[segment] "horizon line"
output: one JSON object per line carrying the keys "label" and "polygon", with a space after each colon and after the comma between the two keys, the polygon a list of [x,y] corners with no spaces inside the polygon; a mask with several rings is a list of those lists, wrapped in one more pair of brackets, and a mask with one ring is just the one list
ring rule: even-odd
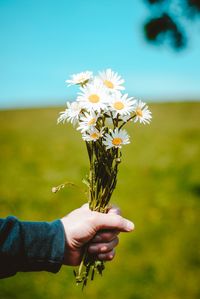
{"label": "horizon line", "polygon": [[[19,110],[24,110],[39,109],[43,109],[48,108],[46,109],[60,108],[67,103],[65,102],[64,104],[60,103],[54,104],[48,103],[50,104],[38,104],[38,103],[34,105],[34,104],[27,105],[5,106],[7,105],[3,106],[0,105],[0,111],[4,111]],[[200,97],[197,99],[193,98],[187,99],[188,98],[184,99],[164,99],[160,100],[156,99],[157,100],[151,100],[146,103],[149,104],[165,104],[170,103],[168,104],[187,103],[196,103],[200,102]]]}

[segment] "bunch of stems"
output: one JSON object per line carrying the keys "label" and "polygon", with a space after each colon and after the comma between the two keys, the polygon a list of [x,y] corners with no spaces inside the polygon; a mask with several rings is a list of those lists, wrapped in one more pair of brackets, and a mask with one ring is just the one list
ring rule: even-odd
{"label": "bunch of stems", "polygon": [[[121,160],[121,153],[119,148],[113,148],[109,150],[106,150],[101,138],[96,141],[86,142],[87,149],[89,158],[90,165],[89,178],[85,181],[88,187],[89,199],[89,206],[92,211],[97,211],[102,213],[106,213],[108,208],[110,199],[114,190],[116,186],[117,180],[118,166]],[[95,272],[101,275],[105,267],[104,262],[100,261],[95,257],[91,257],[87,252],[87,247],[86,245],[82,261],[77,272],[75,270],[74,272],[76,279],[77,284],[82,284],[82,288],[85,287],[89,278],[94,279]]]}

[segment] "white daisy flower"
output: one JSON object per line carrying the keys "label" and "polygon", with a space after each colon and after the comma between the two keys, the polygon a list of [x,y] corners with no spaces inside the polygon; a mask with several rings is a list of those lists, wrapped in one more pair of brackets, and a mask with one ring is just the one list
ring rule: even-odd
{"label": "white daisy flower", "polygon": [[70,80],[67,80],[64,82],[68,83],[68,86],[74,85],[78,85],[79,84],[83,86],[84,85],[88,83],[91,79],[93,75],[93,73],[89,71],[84,71],[86,72],[77,73],[79,74],[74,74],[72,75]]}
{"label": "white daisy flower", "polygon": [[130,143],[129,136],[126,131],[127,130],[118,130],[118,128],[114,129],[114,131],[110,130],[110,134],[106,133],[103,142],[106,147],[106,149],[109,149],[113,147],[117,148],[121,148],[123,144],[128,144]]}
{"label": "white daisy flower", "polygon": [[57,124],[61,123],[65,123],[66,120],[67,122],[68,113],[68,109],[66,109],[66,110],[59,113],[60,115],[57,120]]}
{"label": "white daisy flower", "polygon": [[85,132],[96,126],[96,123],[100,115],[95,113],[94,111],[89,112],[91,113],[85,112],[80,118],[79,123],[79,127],[76,129],[81,131],[81,133]]}
{"label": "white daisy flower", "polygon": [[113,117],[115,118],[117,115],[118,114],[121,116],[130,115],[134,110],[134,106],[136,101],[132,99],[134,98],[132,97],[128,98],[128,94],[125,94],[123,95],[119,92],[113,95],[110,102],[109,101],[109,105],[112,111],[114,112]]}
{"label": "white daisy flower", "polygon": [[76,102],[67,102],[67,107],[65,111],[60,112],[60,115],[57,121],[57,123],[63,123],[67,121],[67,122],[71,122],[74,125],[76,125],[78,121],[82,108],[80,104],[79,103],[75,101]]}
{"label": "white daisy flower", "polygon": [[84,87],[80,88],[81,91],[77,99],[80,103],[83,108],[89,111],[95,111],[100,112],[102,108],[102,110],[107,110],[107,104],[109,95],[108,94],[106,90],[101,81],[96,78],[95,78],[93,82],[88,84]]}
{"label": "white daisy flower", "polygon": [[152,114],[150,110],[149,110],[147,105],[145,104],[147,103],[145,103],[140,100],[138,101],[137,102],[135,106],[134,111],[136,115],[135,120],[134,118],[134,122],[140,121],[138,122],[143,123],[145,124],[147,123],[149,124],[152,118]]}
{"label": "white daisy flower", "polygon": [[100,79],[101,79],[104,85],[110,91],[123,90],[126,89],[122,86],[121,86],[124,82],[124,80],[117,74],[119,73],[115,73],[110,69],[108,69],[102,72],[99,72]]}
{"label": "white daisy flower", "polygon": [[95,128],[93,128],[91,129],[87,132],[83,133],[82,136],[83,140],[87,141],[87,142],[91,141],[95,141],[104,136],[103,135],[104,128],[103,127],[100,131]]}

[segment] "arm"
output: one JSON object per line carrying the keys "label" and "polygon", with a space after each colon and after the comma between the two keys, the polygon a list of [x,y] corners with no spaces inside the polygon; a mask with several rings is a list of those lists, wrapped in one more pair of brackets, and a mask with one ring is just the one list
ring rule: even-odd
{"label": "arm", "polygon": [[15,274],[19,271],[39,271],[43,270],[53,272],[58,272],[63,262],[65,247],[65,241],[63,225],[60,220],[58,220],[51,222],[23,222],[14,217],[11,216],[5,219],[0,219],[0,278],[3,278],[11,276]]}
{"label": "arm", "polygon": [[73,211],[62,219],[51,222],[23,222],[12,216],[5,219],[0,219],[0,278],[10,277],[20,271],[49,271],[54,273],[58,272],[62,264],[74,266],[80,263],[83,253],[85,244],[88,244],[88,252],[92,255],[96,255],[99,260],[111,260],[114,256],[114,248],[118,243],[118,236],[119,231],[128,232],[133,230],[133,223],[119,215],[119,210],[115,208],[111,208],[107,214],[91,211],[87,204]]}

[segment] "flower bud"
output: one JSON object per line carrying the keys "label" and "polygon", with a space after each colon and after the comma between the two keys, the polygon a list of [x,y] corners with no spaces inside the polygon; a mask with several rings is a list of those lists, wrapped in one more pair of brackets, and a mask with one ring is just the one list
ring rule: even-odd
{"label": "flower bud", "polygon": [[57,188],[58,187],[53,187],[51,191],[53,192],[51,193],[56,193],[58,191]]}

